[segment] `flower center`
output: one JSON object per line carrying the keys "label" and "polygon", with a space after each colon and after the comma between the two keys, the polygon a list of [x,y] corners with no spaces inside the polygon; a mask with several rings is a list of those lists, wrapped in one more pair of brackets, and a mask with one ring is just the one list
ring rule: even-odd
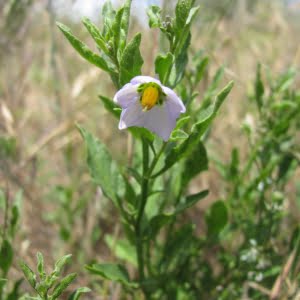
{"label": "flower center", "polygon": [[141,104],[144,110],[147,110],[145,111],[152,109],[152,107],[156,105],[159,99],[160,95],[159,91],[157,87],[150,85],[152,86],[147,86],[144,90],[141,99]]}

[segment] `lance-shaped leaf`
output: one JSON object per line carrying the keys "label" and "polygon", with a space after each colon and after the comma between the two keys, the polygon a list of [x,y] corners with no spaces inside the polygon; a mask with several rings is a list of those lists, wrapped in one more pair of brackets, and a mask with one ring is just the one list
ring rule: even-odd
{"label": "lance-shaped leaf", "polygon": [[26,263],[22,262],[20,262],[20,266],[22,270],[25,277],[30,284],[35,290],[36,287],[36,276],[35,274]]}
{"label": "lance-shaped leaf", "polygon": [[88,61],[93,64],[105,71],[111,73],[115,71],[111,69],[110,69],[105,59],[95,53],[86,45],[72,34],[71,30],[66,26],[58,22],[57,21],[57,25],[62,32],[68,40],[70,43],[79,54]]}
{"label": "lance-shaped leaf", "polygon": [[5,239],[4,239],[1,246],[0,251],[0,269],[2,269],[3,273],[4,274],[6,275],[8,271],[11,266],[13,259],[13,249],[9,241]]}
{"label": "lance-shaped leaf", "polygon": [[124,33],[123,35],[124,41],[122,41],[121,46],[121,50],[123,51],[125,44],[126,46],[126,41],[129,29],[129,25],[130,15],[131,4],[132,0],[126,0],[126,1],[123,7],[124,11],[123,11],[121,23],[121,27]]}
{"label": "lance-shaped leaf", "polygon": [[54,300],[58,299],[58,298],[63,292],[75,279],[77,275],[76,273],[71,273],[73,274],[70,274],[65,277],[54,287],[52,295],[49,298],[49,300]]}
{"label": "lance-shaped leaf", "polygon": [[128,286],[134,286],[135,284],[131,282],[130,281],[129,275],[127,269],[123,266],[119,264],[106,263],[104,264],[95,264],[88,266],[86,266],[86,269],[90,272],[94,274],[99,275],[109,280],[116,281]]}
{"label": "lance-shaped leaf", "polygon": [[120,185],[123,181],[117,165],[115,161],[112,158],[104,144],[102,143],[91,134],[83,128],[78,126],[82,136],[85,141],[87,149],[87,163],[92,177],[95,182],[100,185],[105,195],[113,201],[116,206],[118,206],[118,196],[117,194],[118,190],[116,187],[120,188]]}
{"label": "lance-shaped leaf", "polygon": [[95,24],[91,22],[88,18],[83,18],[82,23],[83,21],[83,23],[98,46],[105,54],[109,56],[111,54],[108,49],[105,40],[100,31]]}
{"label": "lance-shaped leaf", "polygon": [[140,52],[141,35],[139,32],[127,45],[122,55],[120,63],[120,82],[121,86],[125,85],[127,83],[134,77],[141,74],[141,68],[143,64],[143,59]]}
{"label": "lance-shaped leaf", "polygon": [[197,192],[199,193],[189,195],[184,198],[184,202],[180,203],[176,208],[176,214],[180,213],[188,208],[192,207],[193,206],[199,201],[205,198],[209,193],[209,191],[208,190],[204,190],[200,192]]}
{"label": "lance-shaped leaf", "polygon": [[56,276],[59,276],[61,273],[64,267],[70,262],[72,256],[73,255],[70,254],[66,255],[56,261],[54,270],[52,274]]}

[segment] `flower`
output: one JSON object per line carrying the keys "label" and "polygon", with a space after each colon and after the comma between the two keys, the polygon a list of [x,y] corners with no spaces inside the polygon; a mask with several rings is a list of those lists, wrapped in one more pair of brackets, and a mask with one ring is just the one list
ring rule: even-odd
{"label": "flower", "polygon": [[160,81],[149,76],[136,76],[127,84],[116,93],[114,97],[114,102],[121,106],[122,110],[119,126],[120,130],[133,126],[144,127],[155,133],[165,141],[169,139],[172,131],[176,125],[176,120],[180,114],[186,111],[184,104],[174,91],[169,88],[162,85]]}

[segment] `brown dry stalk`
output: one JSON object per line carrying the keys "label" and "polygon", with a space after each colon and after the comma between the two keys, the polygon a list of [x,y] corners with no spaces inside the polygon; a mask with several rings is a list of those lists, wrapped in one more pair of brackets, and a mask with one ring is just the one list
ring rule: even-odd
{"label": "brown dry stalk", "polygon": [[279,299],[281,288],[284,281],[288,275],[289,272],[293,264],[296,254],[296,249],[294,249],[290,255],[286,263],[283,268],[281,273],[277,278],[275,282],[271,291],[270,298],[268,299],[273,300]]}

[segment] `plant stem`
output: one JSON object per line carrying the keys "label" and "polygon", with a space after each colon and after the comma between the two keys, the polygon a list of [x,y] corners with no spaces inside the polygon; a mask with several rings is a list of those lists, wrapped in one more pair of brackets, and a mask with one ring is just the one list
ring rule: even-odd
{"label": "plant stem", "polygon": [[153,160],[149,168],[148,172],[147,177],[150,178],[155,167],[161,155],[165,149],[167,144],[167,142],[164,142],[161,148]]}
{"label": "plant stem", "polygon": [[143,245],[143,241],[141,229],[141,223],[145,207],[147,201],[148,191],[148,179],[146,175],[148,171],[149,159],[149,150],[147,142],[143,139],[142,141],[143,155],[143,177],[141,187],[141,197],[138,210],[138,213],[135,226],[136,238],[136,248],[138,263],[139,278],[141,282],[145,279],[144,270],[144,260]]}
{"label": "plant stem", "polygon": [[[153,171],[155,167],[167,144],[168,143],[164,142],[161,148],[154,158],[149,168],[149,146],[146,140],[142,139],[143,165],[143,173],[141,187],[141,198],[139,204],[137,217],[135,225],[136,241],[136,250],[138,262],[139,281],[142,282],[145,280],[144,265],[145,264],[144,259],[144,243],[142,230],[141,226],[142,224],[142,220],[145,208],[147,202],[148,194],[149,180]],[[146,299],[150,299],[150,295],[143,286],[142,288],[145,295]]]}

